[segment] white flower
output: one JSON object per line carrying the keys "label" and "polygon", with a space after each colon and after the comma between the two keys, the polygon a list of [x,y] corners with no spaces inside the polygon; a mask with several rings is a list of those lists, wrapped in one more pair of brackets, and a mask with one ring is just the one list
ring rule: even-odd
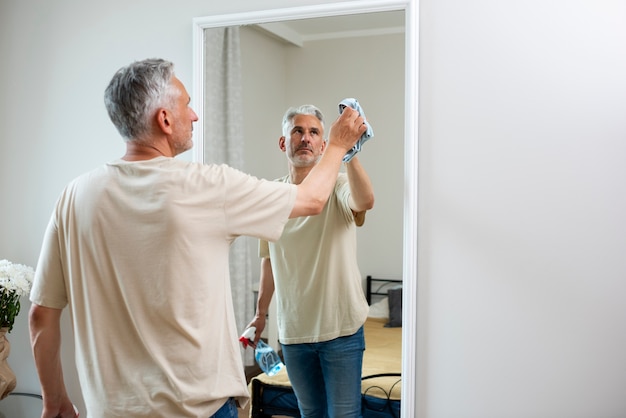
{"label": "white flower", "polygon": [[8,291],[14,291],[19,296],[29,293],[31,288],[34,276],[34,272],[33,268],[20,264],[14,264],[5,259],[0,261],[0,287]]}
{"label": "white flower", "polygon": [[7,260],[0,260],[0,327],[4,328],[8,328],[8,332],[11,332],[16,318],[20,311],[20,297],[25,294],[29,294],[34,277],[34,270],[30,267],[24,265],[12,263]]}

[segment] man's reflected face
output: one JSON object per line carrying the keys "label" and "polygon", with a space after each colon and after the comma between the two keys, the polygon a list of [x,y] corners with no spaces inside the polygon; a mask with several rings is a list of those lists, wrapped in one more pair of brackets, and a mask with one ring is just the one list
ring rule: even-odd
{"label": "man's reflected face", "polygon": [[323,136],[323,128],[319,119],[312,115],[296,115],[293,119],[291,128],[287,137],[281,138],[281,149],[286,152],[287,157],[292,164],[297,167],[303,167],[313,165],[317,163],[321,157],[325,148],[325,142]]}

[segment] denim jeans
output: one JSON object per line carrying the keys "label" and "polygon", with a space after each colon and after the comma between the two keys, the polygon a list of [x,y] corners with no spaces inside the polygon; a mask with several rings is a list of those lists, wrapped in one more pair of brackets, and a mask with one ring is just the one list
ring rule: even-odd
{"label": "denim jeans", "polygon": [[350,336],[340,337],[328,342],[281,345],[289,378],[297,398],[300,411],[303,418],[361,418],[361,378],[363,355],[365,346],[363,326],[356,333]]}
{"label": "denim jeans", "polygon": [[234,398],[229,398],[223,406],[213,415],[209,418],[238,418],[238,412],[236,403]]}

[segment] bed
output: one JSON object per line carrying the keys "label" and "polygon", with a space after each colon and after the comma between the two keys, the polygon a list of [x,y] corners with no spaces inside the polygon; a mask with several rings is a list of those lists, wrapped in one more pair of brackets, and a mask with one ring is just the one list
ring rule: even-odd
{"label": "bed", "polygon": [[[367,290],[366,297],[370,306],[370,315],[364,325],[366,348],[364,353],[362,377],[362,418],[400,418],[401,390],[401,313],[399,319],[397,313],[401,311],[401,280],[397,279],[381,279],[367,276]],[[285,366],[277,375],[270,377],[262,373],[252,378],[250,382],[251,401],[250,416],[254,418],[265,418],[276,416],[300,417],[296,398],[290,384]],[[400,305],[397,310],[398,300]]]}

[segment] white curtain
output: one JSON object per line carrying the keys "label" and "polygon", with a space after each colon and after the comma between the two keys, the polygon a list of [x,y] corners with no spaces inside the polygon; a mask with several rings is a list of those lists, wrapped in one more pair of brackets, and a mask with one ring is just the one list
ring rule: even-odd
{"label": "white curtain", "polygon": [[[243,130],[240,44],[238,27],[204,29],[205,60],[204,85],[204,163],[225,163],[232,167],[244,170],[244,151]],[[230,269],[232,293],[236,319],[239,333],[241,333],[254,315],[256,301],[253,294],[253,283],[250,262],[249,246],[246,237],[240,237],[232,244],[230,256]],[[254,364],[253,350],[247,349],[244,353],[244,364],[249,365]]]}

